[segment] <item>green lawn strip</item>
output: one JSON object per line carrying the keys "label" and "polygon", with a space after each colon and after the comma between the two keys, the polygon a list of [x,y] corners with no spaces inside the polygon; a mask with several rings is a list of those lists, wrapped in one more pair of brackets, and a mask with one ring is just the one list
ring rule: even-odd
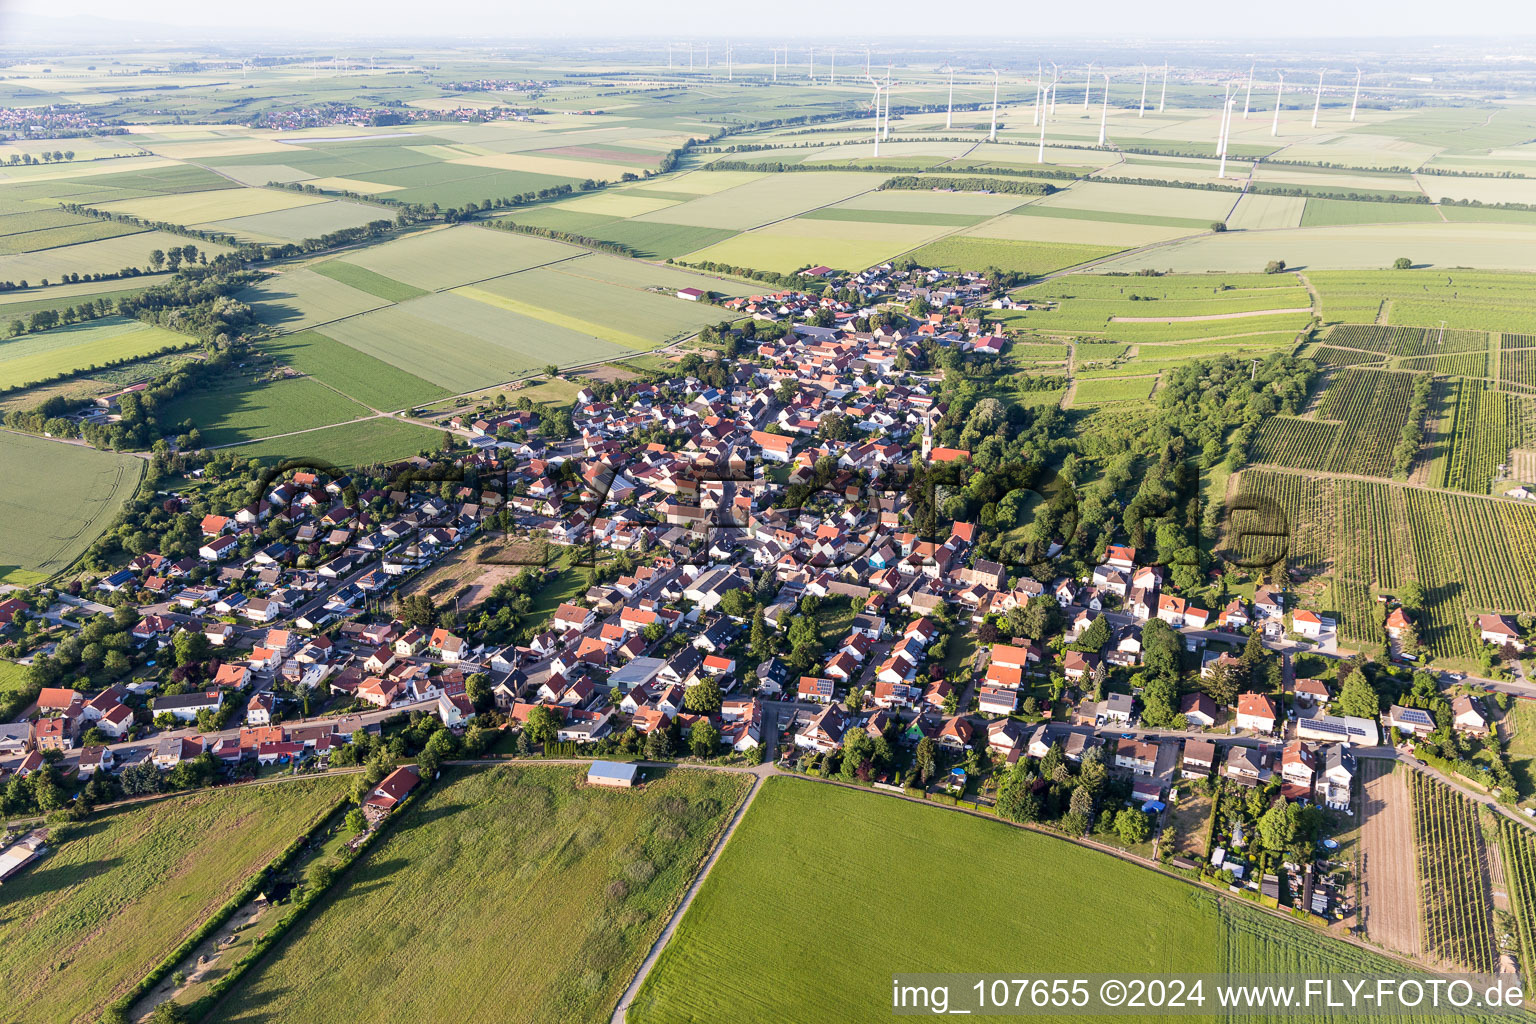
{"label": "green lawn strip", "polygon": [[340,260],[330,260],[315,264],[311,268],[317,273],[367,293],[393,302],[397,302],[427,294],[425,290],[393,279],[356,265]]}

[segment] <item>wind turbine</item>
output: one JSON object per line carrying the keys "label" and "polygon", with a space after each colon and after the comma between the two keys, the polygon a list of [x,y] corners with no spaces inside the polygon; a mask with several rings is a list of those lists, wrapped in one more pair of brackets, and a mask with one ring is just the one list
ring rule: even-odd
{"label": "wind turbine", "polygon": [[1037,163],[1044,163],[1045,151],[1045,140],[1046,116],[1043,110],[1039,119],[1039,135]]}
{"label": "wind turbine", "polygon": [[1106,73],[1105,78],[1105,85],[1103,101],[1101,112],[1101,120],[1098,145],[1102,148],[1106,143],[1107,113],[1109,94],[1109,77]]}
{"label": "wind turbine", "polygon": [[1283,91],[1283,71],[1277,74],[1277,95],[1271,133],[1272,137],[1277,137],[1281,103]]}
{"label": "wind turbine", "polygon": [[673,68],[673,44],[669,43],[667,45],[667,56],[668,62],[667,66],[669,70]]}
{"label": "wind turbine", "polygon": [[1048,112],[1050,116],[1054,116],[1056,107],[1057,87],[1059,80],[1059,67],[1053,60],[1053,80],[1050,87],[1049,94]]}
{"label": "wind turbine", "polygon": [[1217,179],[1225,178],[1226,148],[1230,114],[1232,109],[1233,101],[1231,94],[1231,85],[1229,81],[1226,86],[1218,133],[1217,149],[1220,160]]}
{"label": "wind turbine", "polygon": [[706,41],[705,48],[704,68],[707,70],[710,66],[710,43]]}
{"label": "wind turbine", "polygon": [[727,69],[728,75],[728,81],[733,81],[733,50],[731,44],[727,41],[726,50]]}
{"label": "wind turbine", "polygon": [[881,88],[880,83],[870,75],[866,75],[867,80],[874,86],[874,156],[878,157],[879,153],[880,131],[881,126],[880,113],[880,96]]}
{"label": "wind turbine", "polygon": [[865,48],[866,64],[866,78],[870,77],[870,49],[867,45]]}
{"label": "wind turbine", "polygon": [[690,73],[694,68],[694,45],[691,41],[689,44],[689,67]]}
{"label": "wind turbine", "polygon": [[1143,64],[1143,69],[1144,73],[1143,80],[1138,118],[1144,117],[1146,105],[1146,96],[1149,72],[1147,65]]}
{"label": "wind turbine", "polygon": [[1351,123],[1355,122],[1361,83],[1361,71],[1357,66],[1357,76],[1355,85],[1354,98],[1352,104],[1350,118]]}
{"label": "wind turbine", "polygon": [[778,60],[778,52],[776,48],[771,48],[772,70],[772,80],[775,84],[777,80]]}
{"label": "wind turbine", "polygon": [[948,92],[948,103],[946,119],[946,130],[952,129],[953,94],[954,78],[954,70],[952,64],[947,67],[949,77]]}
{"label": "wind turbine", "polygon": [[891,108],[891,64],[888,63],[887,76],[885,84],[885,106],[884,125],[882,131],[882,137],[888,140],[889,134],[889,123]]}
{"label": "wind turbine", "polygon": [[1314,130],[1317,126],[1320,109],[1320,103],[1325,71],[1320,71],[1311,126]]}
{"label": "wind turbine", "polygon": [[1043,60],[1037,64],[1036,95],[1033,117],[1033,122],[1036,126],[1040,123],[1042,111],[1042,93],[1044,88],[1043,77]]}
{"label": "wind turbine", "polygon": [[836,49],[834,46],[831,50],[830,66],[829,85],[835,86],[836,56]]}
{"label": "wind turbine", "polygon": [[814,83],[814,46],[809,47],[808,77],[809,81]]}
{"label": "wind turbine", "polygon": [[997,126],[998,96],[1000,76],[996,68],[991,68],[994,78],[994,93],[992,105],[991,126],[989,137],[989,142],[995,142]]}
{"label": "wind turbine", "polygon": [[1085,112],[1089,109],[1091,93],[1092,71],[1093,65],[1090,63],[1087,70],[1087,74],[1085,82],[1085,92],[1083,104],[1083,108]]}
{"label": "wind turbine", "polygon": [[1256,64],[1250,66],[1250,72],[1246,84],[1245,101],[1243,117],[1244,121],[1248,120],[1254,72],[1256,68]]}
{"label": "wind turbine", "polygon": [[1167,81],[1168,75],[1168,64],[1166,60],[1163,74],[1161,94],[1159,104],[1159,113],[1163,112],[1165,106]]}

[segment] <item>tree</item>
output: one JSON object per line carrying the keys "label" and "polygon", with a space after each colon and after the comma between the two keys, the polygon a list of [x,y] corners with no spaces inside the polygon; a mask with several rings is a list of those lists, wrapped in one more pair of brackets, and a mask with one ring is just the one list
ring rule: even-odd
{"label": "tree", "polygon": [[1082,634],[1073,646],[1079,651],[1096,653],[1102,650],[1108,643],[1110,639],[1109,625],[1106,616],[1100,614]]}
{"label": "tree", "polygon": [[150,1024],[188,1024],[189,1018],[185,1009],[182,1005],[170,1000],[158,1004],[148,1018]]}
{"label": "tree", "polygon": [[161,785],[161,775],[152,762],[147,761],[131,765],[123,770],[119,776],[125,796],[135,796],[151,794],[159,792]]}
{"label": "tree", "polygon": [[491,704],[493,699],[492,688],[489,675],[485,673],[473,673],[465,679],[465,691],[468,698],[473,704],[477,710],[486,710]]}
{"label": "tree", "polygon": [[657,728],[647,736],[645,746],[646,757],[651,760],[665,760],[671,757],[671,745],[669,731],[665,728]]}
{"label": "tree", "polygon": [[553,379],[559,377],[559,367],[554,364],[547,364],[543,367],[543,371],[546,376]]}
{"label": "tree", "polygon": [[1123,842],[1129,845],[1144,843],[1150,839],[1152,829],[1146,814],[1139,810],[1125,809],[1118,812],[1114,819],[1114,830]]}
{"label": "tree", "polygon": [[752,655],[761,660],[765,660],[773,653],[773,642],[772,635],[767,626],[764,612],[761,606],[757,606],[753,616],[749,638],[749,648]]}
{"label": "tree", "polygon": [[346,814],[345,824],[349,831],[354,834],[359,834],[367,830],[367,823],[366,818],[361,809],[355,807]]}
{"label": "tree", "polygon": [[558,734],[558,723],[551,711],[542,705],[536,705],[529,713],[523,731],[531,743],[544,743],[553,742]]}
{"label": "tree", "polygon": [[1349,673],[1344,681],[1338,697],[1338,709],[1345,716],[1367,718],[1374,721],[1380,714],[1380,701],[1377,693],[1362,671],[1357,670]]}
{"label": "tree", "polygon": [[753,606],[750,593],[744,589],[733,589],[728,591],[722,599],[719,606],[723,613],[736,619],[745,618]]}
{"label": "tree", "polygon": [[934,741],[928,737],[923,737],[917,745],[914,756],[914,767],[917,771],[920,781],[926,786],[936,771],[937,767]]}
{"label": "tree", "polygon": [[1283,273],[1286,268],[1286,264],[1284,260],[1273,260],[1268,263],[1265,268],[1264,273],[1269,274],[1276,274]]}
{"label": "tree", "polygon": [[1080,814],[1086,817],[1092,813],[1094,801],[1092,792],[1085,786],[1079,785],[1073,789],[1069,802],[1069,812],[1076,814]]}
{"label": "tree", "polygon": [[1215,233],[1222,233],[1227,231],[1227,225],[1225,221],[1213,221],[1210,226],[1210,230]]}
{"label": "tree", "polygon": [[1393,264],[1393,269],[1400,270],[1412,269],[1413,265],[1413,261],[1409,258],[1405,257],[1398,257]]}
{"label": "tree", "polygon": [[158,271],[162,268],[166,260],[166,256],[165,252],[159,249],[154,249],[149,254],[150,264],[153,270]]}
{"label": "tree", "polygon": [[775,396],[781,404],[787,404],[793,401],[799,390],[798,382],[792,376],[780,382],[775,391]]}
{"label": "tree", "polygon": [[1166,621],[1153,617],[1145,623],[1142,630],[1143,660],[1144,670],[1150,674],[1176,680],[1182,672],[1182,638]]}
{"label": "tree", "polygon": [[210,645],[206,636],[200,631],[183,629],[178,631],[173,637],[172,645],[178,667],[206,661],[210,654]]}
{"label": "tree", "polygon": [[708,758],[714,756],[718,749],[720,740],[719,731],[710,719],[702,718],[693,725],[690,737],[690,748],[695,757]]}
{"label": "tree", "polygon": [[707,677],[687,689],[684,698],[685,708],[697,714],[713,714],[720,710],[723,698],[718,682],[712,677]]}
{"label": "tree", "polygon": [[453,759],[459,752],[459,742],[452,732],[447,729],[440,728],[433,732],[418,758],[418,766],[422,777],[427,778],[434,776],[443,761]]}

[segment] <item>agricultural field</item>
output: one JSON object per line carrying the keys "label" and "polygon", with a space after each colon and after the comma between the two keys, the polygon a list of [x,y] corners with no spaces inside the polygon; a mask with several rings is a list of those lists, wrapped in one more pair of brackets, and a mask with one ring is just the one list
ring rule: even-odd
{"label": "agricultural field", "polygon": [[198,340],[190,336],[120,317],[108,317],[24,335],[0,343],[0,390],[8,390],[118,362],[142,358],[148,355],[196,345]]}
{"label": "agricultural field", "polygon": [[[1536,319],[1536,299],[1529,275],[1460,269],[1448,270],[1422,270],[1351,273],[1321,270],[1308,272],[1307,277],[1320,292],[1325,320],[1370,323],[1385,313],[1384,323],[1439,329],[1441,322],[1452,330],[1525,332]],[[1466,263],[1481,262],[1476,256]]]}
{"label": "agricultural field", "polygon": [[36,1024],[73,1024],[96,1020],[105,1006],[132,987],[291,842],[330,811],[348,788],[343,778],[297,780],[263,787],[203,791],[96,814],[87,822],[57,827],[49,857],[5,886],[6,915],[0,922],[0,982],[5,986],[7,1013]]}
{"label": "agricultural field", "polygon": [[[757,230],[745,232],[691,254],[689,262],[710,262],[784,273],[819,264],[853,272],[882,263],[953,230],[940,226],[874,221],[844,221],[801,217],[769,223]],[[822,175],[787,175],[783,177],[818,177]]]}
{"label": "agricultural field", "polygon": [[238,298],[252,306],[257,317],[265,324],[288,331],[296,331],[347,318],[388,305],[388,300],[308,268],[286,270],[240,293]]}
{"label": "agricultural field", "polygon": [[1340,432],[1340,424],[1285,416],[1272,416],[1261,422],[1258,436],[1249,454],[1253,462],[1272,464],[1316,471],[1325,469]]}
{"label": "agricultural field", "polygon": [[1528,405],[1532,400],[1489,389],[1484,381],[1461,381],[1458,385],[1449,455],[1437,485],[1479,494],[1488,494],[1497,477],[1498,468],[1508,462],[1510,449],[1520,447],[1527,443],[1523,429]]}
{"label": "agricultural field", "polygon": [[340,259],[318,262],[310,268],[316,273],[389,302],[397,302],[427,294],[425,290],[393,279]]}
{"label": "agricultural field", "polygon": [[294,191],[262,188],[224,188],[198,192],[186,192],[99,204],[97,208],[109,213],[133,216],[146,221],[192,226],[326,203],[323,198]]}
{"label": "agricultural field", "polygon": [[[115,274],[127,268],[134,268],[147,273],[151,270],[150,252],[186,245],[188,240],[181,236],[159,231],[138,231],[131,233],[68,244],[26,253],[0,256],[0,281],[27,282],[33,286],[43,282],[58,282],[72,274]],[[230,250],[226,246],[198,241],[195,246],[210,257]]]}
{"label": "agricultural field", "polygon": [[0,478],[13,482],[0,492],[0,521],[6,525],[0,532],[0,580],[27,582],[63,571],[96,540],[133,494],[143,473],[143,459],[100,451],[84,445],[64,443],[24,434],[6,432],[0,448]]}
{"label": "agricultural field", "polygon": [[394,281],[398,281],[426,291],[434,291],[485,280],[583,255],[586,250],[546,239],[476,226],[458,226],[424,232],[347,254],[346,261]]}
{"label": "agricultural field", "polygon": [[1418,859],[1419,897],[1423,912],[1425,951],[1432,958],[1463,971],[1493,974],[1496,955],[1486,857],[1477,804],[1421,773],[1414,772],[1409,775],[1414,812],[1414,837]]}
{"label": "agricultural field", "polygon": [[1109,256],[1119,251],[1119,247],[1014,241],[970,236],[952,235],[924,246],[909,254],[918,264],[958,270],[982,270],[991,266],[1009,272],[1033,275],[1046,274]]}
{"label": "agricultural field", "polygon": [[323,202],[214,221],[200,226],[211,231],[227,232],[242,240],[278,243],[315,238],[344,229],[364,226],[373,221],[392,218],[388,209],[345,200],[329,200]]}
{"label": "agricultural field", "polygon": [[1340,421],[1341,425],[1336,446],[1326,468],[1332,471],[1387,477],[1393,474],[1393,450],[1408,419],[1414,376],[1409,374],[1347,368],[1336,375],[1325,390],[1319,409],[1319,419]]}
{"label": "agricultural field", "polygon": [[276,356],[282,364],[307,375],[372,409],[383,411],[393,411],[424,403],[443,396],[446,390],[315,331],[305,331],[263,341],[262,348]]}
{"label": "agricultural field", "polygon": [[1308,227],[1405,222],[1438,222],[1440,218],[1437,208],[1427,203],[1419,204],[1387,202],[1356,201],[1307,197],[1299,227]]}
{"label": "agricultural field", "polygon": [[390,363],[400,369],[457,393],[509,380],[550,363],[572,365],[603,361],[632,350],[559,325],[549,323],[458,294],[438,293],[326,326],[326,336]]}
{"label": "agricultural field", "polygon": [[244,444],[229,450],[242,458],[273,462],[294,458],[313,458],[343,467],[393,463],[425,451],[437,450],[442,444],[442,433],[418,425],[384,417],[377,417]]}
{"label": "agricultural field", "polygon": [[1407,256],[1425,270],[1394,272],[1405,275],[1440,274],[1443,282],[1447,267],[1454,279],[1475,273],[1454,268],[1480,266],[1502,271],[1536,271],[1536,224],[1427,222],[1350,225],[1330,227],[1298,227],[1281,233],[1265,231],[1231,231],[1176,240],[1108,261],[1103,270],[1131,273],[1144,270],[1183,273],[1262,270],[1271,260],[1284,259],[1288,265],[1307,268],[1308,275],[1337,271],[1389,271],[1396,259]]}
{"label": "agricultural field", "polygon": [[[585,786],[583,766],[503,766],[451,771],[394,825],[384,841],[340,879],[329,895],[216,1010],[218,1019],[236,1024],[313,1017],[355,1016],[378,1022],[604,1022],[751,781],[746,776],[675,768],[632,792]],[[367,943],[376,955],[356,956],[359,920],[369,921]],[[453,913],[442,913],[442,888],[448,879],[457,895]]]}
{"label": "agricultural field", "polygon": [[189,421],[199,429],[204,447],[219,447],[274,435],[332,425],[368,415],[369,410],[338,393],[317,380],[301,377],[272,380],[252,380],[240,377],[225,384],[177,397],[160,411],[164,422],[178,425]]}
{"label": "agricultural field", "polygon": [[[1529,830],[1502,818],[1499,823],[1500,839],[1500,854],[1522,950],[1536,949],[1536,836]],[[1536,982],[1536,964],[1521,962],[1522,970],[1527,987]]]}
{"label": "agricultural field", "polygon": [[[1479,646],[1469,624],[1479,611],[1509,612],[1536,611],[1536,508],[1508,501],[1425,490],[1418,487],[1304,476],[1294,473],[1249,469],[1238,475],[1234,493],[1273,501],[1274,517],[1261,517],[1262,525],[1238,523],[1248,533],[1239,549],[1247,557],[1260,562],[1286,556],[1289,566],[1307,577],[1333,574],[1337,591],[1356,603],[1334,609],[1346,637],[1379,643],[1378,606],[1371,598],[1373,587],[1390,592],[1409,579],[1417,580],[1427,595],[1425,619],[1418,632],[1437,658],[1471,659]],[[1260,530],[1278,536],[1258,536]]]}
{"label": "agricultural field", "polygon": [[[1389,971],[1387,960],[1302,927],[1060,839],[934,808],[796,779],[768,779],[627,1012],[634,1024],[753,1024],[789,1020],[877,1021],[889,1018],[889,975],[904,972],[1159,972]],[[831,883],[834,877],[882,877],[900,900],[871,900],[859,888]],[[1024,917],[1052,921],[1053,940],[1046,944],[1009,942]],[[1029,880],[988,878],[991,865],[1028,862]],[[1137,914],[1126,914],[1117,893],[1137,891]],[[752,914],[753,942],[741,942],[739,921]],[[787,905],[794,913],[755,915],[754,907]],[[813,972],[800,969],[809,957],[819,965]],[[859,948],[856,958],[831,953]]]}
{"label": "agricultural field", "polygon": [[1156,382],[1156,377],[1121,377],[1117,378],[1097,378],[1078,381],[1072,393],[1071,405],[1075,408],[1125,402],[1144,402],[1149,398]]}
{"label": "agricultural field", "polygon": [[1527,388],[1536,389],[1536,349],[1502,350],[1499,355],[1500,370],[1499,379]]}

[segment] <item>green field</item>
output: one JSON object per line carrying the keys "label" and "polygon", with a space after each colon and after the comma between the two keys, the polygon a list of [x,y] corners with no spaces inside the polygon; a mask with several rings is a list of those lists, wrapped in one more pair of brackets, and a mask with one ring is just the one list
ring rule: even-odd
{"label": "green field", "polygon": [[344,779],[300,780],[262,787],[205,791],[93,816],[88,822],[62,827],[53,852],[4,887],[4,915],[0,917],[0,984],[5,989],[6,1018],[37,1024],[95,1021],[105,1005],[131,988],[259,870],[329,809],[347,788]]}
{"label": "green field", "polygon": [[1388,324],[1439,328],[1442,320],[1449,329],[1526,332],[1536,320],[1536,279],[1528,274],[1502,273],[1458,269],[1397,271],[1370,273],[1325,272],[1309,273],[1308,278],[1321,293],[1323,316],[1328,320],[1371,324],[1383,310]]}
{"label": "green field", "polygon": [[190,347],[197,343],[193,337],[119,317],[110,317],[25,335],[0,343],[0,389],[10,389],[122,360],[138,358],[171,349]]}
{"label": "green field", "polygon": [[[156,249],[162,250],[187,244],[188,240],[182,236],[159,231],[139,231],[134,233],[65,245],[17,255],[0,255],[0,281],[27,282],[34,286],[45,280],[58,282],[67,274],[115,273],[129,267],[147,271],[150,267],[149,253]],[[224,246],[197,240],[197,248],[211,257],[231,250]]]}
{"label": "green field", "polygon": [[240,293],[238,297],[252,306],[258,318],[268,325],[286,330],[295,331],[352,316],[387,305],[387,301],[309,268],[284,271]]}
{"label": "green field", "polygon": [[164,422],[178,425],[189,419],[200,430],[204,447],[217,447],[288,432],[326,426],[368,415],[368,410],[316,380],[300,377],[269,381],[237,380],[216,388],[209,388],[178,397],[160,411]]}
{"label": "green field", "polygon": [[1111,403],[1144,401],[1149,397],[1156,382],[1156,377],[1136,377],[1132,378],[1101,378],[1078,381],[1070,403],[1074,407],[1099,405]]}
{"label": "green field", "polygon": [[584,250],[555,241],[479,226],[457,226],[450,228],[428,231],[348,254],[347,261],[390,279],[430,291],[476,282],[581,255]]}
{"label": "green field", "polygon": [[1360,201],[1308,198],[1300,223],[1302,227],[1347,225],[1398,222],[1437,222],[1441,219],[1436,207],[1429,204]]}
{"label": "green field", "polygon": [[[1009,977],[1093,973],[1343,971],[1396,972],[1396,966],[1382,957],[1327,939],[1302,924],[1280,920],[1202,890],[1067,842],[972,817],[872,794],[792,779],[768,779],[628,1011],[631,1024],[777,1024],[784,1021],[834,1020],[848,1023],[890,1020],[891,974],[909,972],[997,972]],[[1020,939],[1026,921],[1046,922],[1049,938]]]}
{"label": "green field", "polygon": [[632,350],[570,327],[550,323],[459,294],[439,293],[326,326],[326,335],[456,393],[509,380],[550,363],[572,365],[605,360]]}
{"label": "green field", "polygon": [[426,294],[426,290],[397,281],[343,260],[331,260],[315,264],[311,269],[321,275],[390,302],[396,302]]}
{"label": "green field", "polygon": [[416,454],[421,450],[435,450],[441,446],[442,433],[417,425],[387,418],[372,418],[278,438],[259,441],[233,448],[230,452],[243,458],[274,462],[295,458],[313,458],[344,467],[396,462]]}
{"label": "green field", "polygon": [[33,436],[6,432],[0,448],[0,478],[8,482],[0,492],[0,579],[14,568],[50,576],[64,569],[94,542],[133,493],[143,472],[144,460],[74,444],[67,444]]}
{"label": "green field", "polygon": [[909,255],[921,265],[951,269],[978,270],[993,267],[1006,271],[1033,275],[1044,274],[1110,255],[1118,251],[1115,247],[1032,242],[965,236],[951,236],[928,244]]}
{"label": "green field", "polygon": [[282,363],[310,376],[373,409],[381,411],[393,411],[431,401],[446,394],[445,389],[315,331],[295,333],[264,341],[262,347],[276,356]]}
{"label": "green field", "polygon": [[587,787],[580,766],[506,766],[450,773],[397,823],[392,831],[215,1011],[215,1018],[230,1024],[348,1018],[384,1024],[471,1024],[509,1021],[572,1024],[604,1022],[750,781],[743,775],[675,769],[634,792]]}
{"label": "green field", "polygon": [[228,232],[242,238],[258,240],[300,241],[348,228],[365,226],[372,221],[391,219],[388,209],[342,200],[328,202],[214,221],[202,226],[210,230]]}

